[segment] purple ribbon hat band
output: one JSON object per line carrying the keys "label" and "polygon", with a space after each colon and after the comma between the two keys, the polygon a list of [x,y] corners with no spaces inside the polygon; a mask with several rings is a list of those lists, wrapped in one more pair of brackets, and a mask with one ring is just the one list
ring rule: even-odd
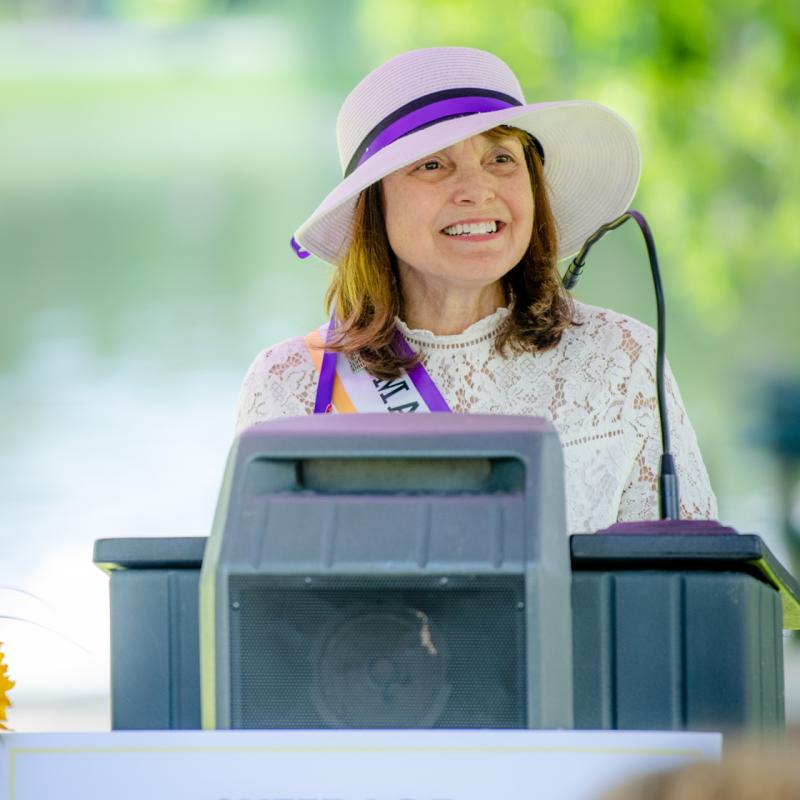
{"label": "purple ribbon hat band", "polygon": [[368,133],[354,153],[345,171],[345,177],[351,174],[355,169],[388,145],[414,132],[447,119],[500,110],[522,104],[518,99],[505,94],[483,89],[466,88],[441,91],[424,96],[406,104],[385,118]]}

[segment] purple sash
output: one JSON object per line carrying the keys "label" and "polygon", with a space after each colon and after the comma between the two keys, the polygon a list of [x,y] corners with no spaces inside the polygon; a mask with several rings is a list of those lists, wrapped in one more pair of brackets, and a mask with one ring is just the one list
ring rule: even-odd
{"label": "purple sash", "polygon": [[[449,413],[451,410],[435,383],[421,363],[417,363],[407,371],[407,375],[427,406],[429,412]],[[332,412],[332,399],[334,383],[336,379],[336,362],[339,354],[326,350],[323,356],[316,392],[314,410],[315,414]],[[414,352],[400,332],[396,330],[393,340],[393,345],[398,354],[407,357],[413,356]],[[334,322],[333,317],[328,327],[326,339],[330,335]]]}

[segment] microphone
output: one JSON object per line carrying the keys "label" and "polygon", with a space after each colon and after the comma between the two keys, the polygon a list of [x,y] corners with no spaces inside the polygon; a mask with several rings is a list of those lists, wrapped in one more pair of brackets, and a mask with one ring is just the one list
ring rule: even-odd
{"label": "microphone", "polygon": [[600,227],[588,238],[566,271],[562,280],[563,287],[570,290],[575,286],[584,268],[586,256],[593,245],[607,233],[619,227],[629,219],[635,219],[645,239],[656,296],[657,326],[656,385],[662,447],[658,480],[659,488],[659,510],[661,519],[679,520],[679,493],[678,480],[673,458],[670,451],[670,438],[664,386],[665,348],[665,319],[663,290],[655,245],[649,226],[642,214],[634,209],[629,209],[618,218]]}

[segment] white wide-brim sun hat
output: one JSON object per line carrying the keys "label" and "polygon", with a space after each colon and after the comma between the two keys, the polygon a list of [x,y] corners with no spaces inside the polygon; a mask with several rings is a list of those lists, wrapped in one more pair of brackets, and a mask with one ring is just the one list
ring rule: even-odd
{"label": "white wide-brim sun hat", "polygon": [[345,99],[337,119],[337,143],[344,177],[296,232],[292,244],[302,257],[301,247],[329,263],[338,264],[351,241],[353,212],[360,192],[394,171],[467,138],[501,125],[519,127],[534,136],[544,155],[544,175],[557,230],[559,261],[574,255],[592,233],[627,210],[637,188],[641,166],[640,149],[633,129],[618,113],[594,101],[574,100],[526,104],[519,82],[509,67],[493,54],[472,48],[442,47],[410,51],[394,57],[366,76]]}

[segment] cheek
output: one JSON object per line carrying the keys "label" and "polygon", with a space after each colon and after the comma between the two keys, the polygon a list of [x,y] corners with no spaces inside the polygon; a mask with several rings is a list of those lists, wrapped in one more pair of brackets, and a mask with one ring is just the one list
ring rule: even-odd
{"label": "cheek", "polygon": [[515,215],[519,223],[518,228],[521,237],[525,239],[526,243],[530,241],[533,233],[533,225],[535,213],[533,194],[528,183],[527,192],[523,189],[519,196],[515,211]]}
{"label": "cheek", "polygon": [[385,199],[385,226],[390,245],[397,255],[402,255],[402,251],[412,248],[418,249],[423,238],[422,233],[430,227],[430,223],[425,220],[424,208],[418,197],[404,191],[391,191]]}

